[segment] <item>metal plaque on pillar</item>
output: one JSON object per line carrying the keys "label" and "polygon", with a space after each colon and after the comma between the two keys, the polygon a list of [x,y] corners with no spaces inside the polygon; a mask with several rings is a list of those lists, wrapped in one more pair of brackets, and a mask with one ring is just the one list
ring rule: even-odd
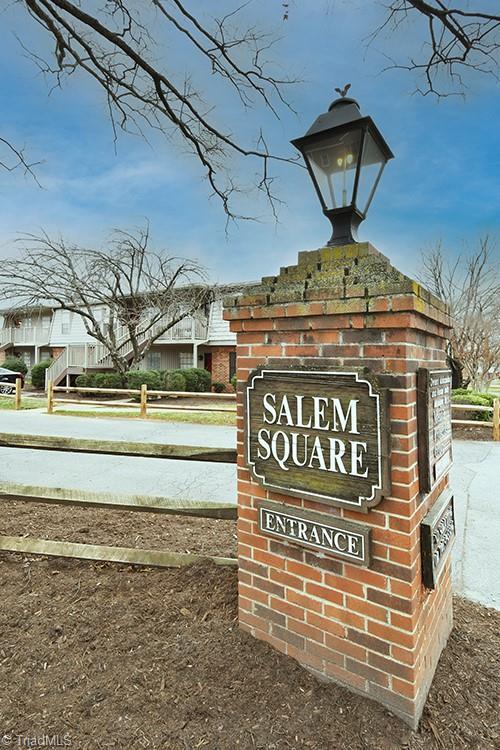
{"label": "metal plaque on pillar", "polygon": [[420,368],[417,373],[418,456],[420,489],[427,494],[449,469],[452,463],[451,394],[452,377],[449,369],[433,370],[425,368]]}
{"label": "metal plaque on pillar", "polygon": [[454,497],[448,488],[442,493],[421,523],[422,578],[425,586],[431,589],[435,588],[450,552],[456,535],[456,529],[454,507]]}
{"label": "metal plaque on pillar", "polygon": [[376,377],[368,372],[336,371],[295,368],[263,367],[250,373],[246,391],[247,426],[246,445],[247,462],[255,479],[265,487],[294,496],[313,499],[334,506],[346,507],[363,512],[380,501],[389,488],[388,454],[389,430],[387,416],[387,391],[379,387]]}

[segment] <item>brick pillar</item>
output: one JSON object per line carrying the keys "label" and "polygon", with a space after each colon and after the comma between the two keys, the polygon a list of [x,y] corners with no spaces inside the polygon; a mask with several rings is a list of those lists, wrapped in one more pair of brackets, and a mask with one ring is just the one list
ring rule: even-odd
{"label": "brick pillar", "polygon": [[[419,367],[446,368],[445,341],[451,323],[444,304],[426,290],[391,266],[387,259],[367,243],[300,253],[297,265],[281,269],[279,276],[263,278],[262,284],[241,296],[225,299],[225,317],[237,335],[238,393],[238,499],[239,627],[290,656],[323,679],[333,680],[376,700],[416,728],[435,669],[452,626],[451,574],[449,560],[433,592],[422,585],[419,523],[448,483],[446,474],[427,496],[419,490],[416,395],[416,372]],[[250,372],[261,364],[345,368],[370,367],[390,390],[390,442],[391,492],[374,508],[363,514],[269,491],[252,479],[245,459],[243,390]],[[372,528],[371,566],[363,568],[263,535],[258,526],[258,506],[265,499],[364,523]]]}

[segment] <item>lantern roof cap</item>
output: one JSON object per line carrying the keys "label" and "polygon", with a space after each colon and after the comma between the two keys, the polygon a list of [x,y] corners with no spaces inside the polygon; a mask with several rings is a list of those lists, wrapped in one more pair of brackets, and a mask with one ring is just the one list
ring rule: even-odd
{"label": "lantern roof cap", "polygon": [[292,140],[291,143],[302,152],[305,145],[313,141],[320,141],[325,136],[338,128],[339,132],[349,131],[351,127],[356,130],[368,128],[385,155],[385,159],[391,159],[394,155],[370,116],[363,116],[358,103],[354,98],[342,96],[330,104],[328,111],[318,116],[304,136]]}
{"label": "lantern roof cap", "polygon": [[307,132],[306,136],[312,135],[326,130],[359,120],[363,118],[357,101],[351,98],[346,97],[342,97],[333,101],[330,105],[327,112],[319,115]]}

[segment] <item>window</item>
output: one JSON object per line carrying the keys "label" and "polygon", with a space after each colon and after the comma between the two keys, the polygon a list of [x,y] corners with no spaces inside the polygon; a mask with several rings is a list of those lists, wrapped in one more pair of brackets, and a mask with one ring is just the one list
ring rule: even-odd
{"label": "window", "polygon": [[146,365],[147,369],[154,370],[161,370],[161,352],[157,351],[150,351],[146,357]]}
{"label": "window", "polygon": [[61,334],[69,334],[71,327],[71,312],[67,310],[61,310]]}
{"label": "window", "polygon": [[191,352],[179,352],[179,369],[185,369],[193,367],[193,356]]}
{"label": "window", "polygon": [[229,353],[229,379],[231,382],[231,380],[236,373],[236,353],[237,352],[233,351]]}

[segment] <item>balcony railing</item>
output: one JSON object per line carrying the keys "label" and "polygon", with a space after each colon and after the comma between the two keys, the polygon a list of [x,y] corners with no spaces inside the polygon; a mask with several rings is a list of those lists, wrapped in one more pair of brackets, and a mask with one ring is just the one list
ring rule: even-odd
{"label": "balcony railing", "polygon": [[188,318],[181,321],[165,332],[162,336],[157,339],[159,343],[167,341],[198,341],[207,339],[208,325],[207,319]]}
{"label": "balcony railing", "polygon": [[22,326],[20,327],[7,327],[0,329],[0,344],[37,345],[47,345],[49,341],[50,327],[30,326]]}

